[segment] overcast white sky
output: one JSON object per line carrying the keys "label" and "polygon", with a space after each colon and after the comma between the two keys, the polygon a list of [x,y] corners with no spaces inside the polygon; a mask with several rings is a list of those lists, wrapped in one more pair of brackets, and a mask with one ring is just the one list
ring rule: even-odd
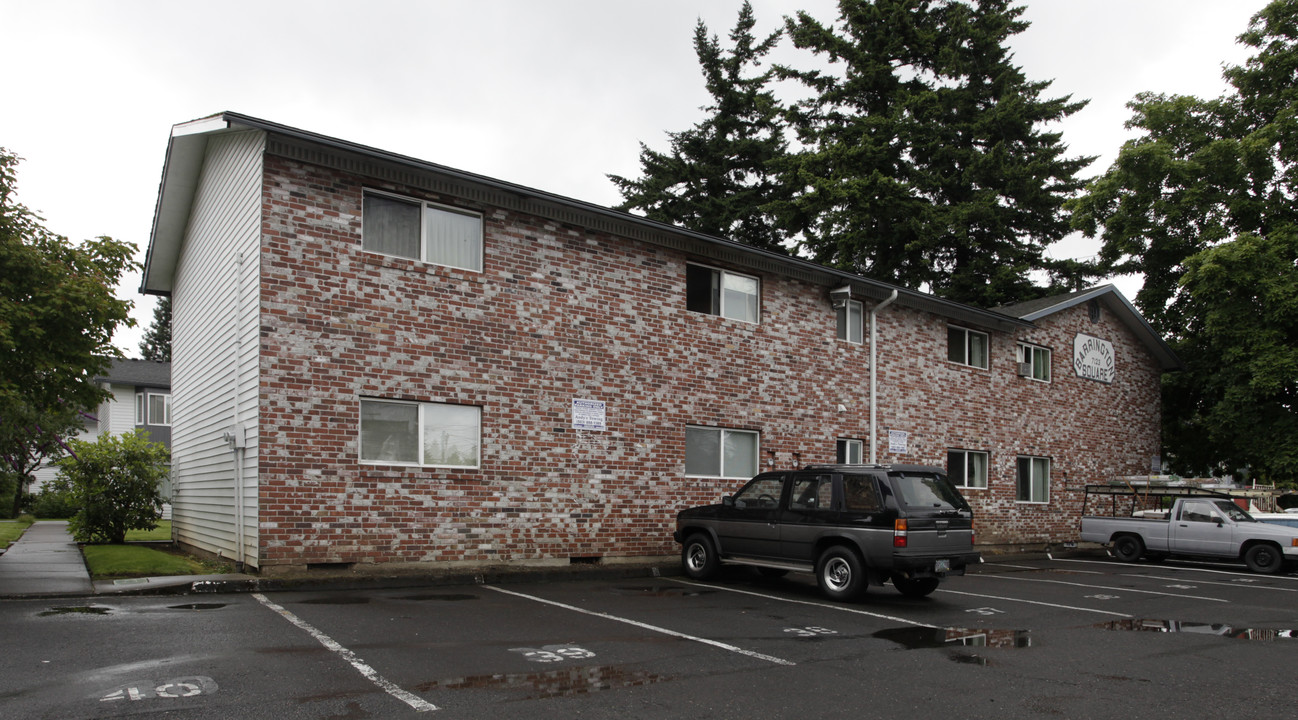
{"label": "overcast white sky", "polygon": [[[197,3],[180,0],[0,0],[6,62],[0,144],[26,160],[18,169],[19,200],[45,217],[49,229],[77,240],[106,234],[146,249],[170,126],[227,109],[598,204],[613,205],[621,199],[605,174],[639,175],[638,141],[664,150],[666,131],[686,129],[700,119],[706,99],[691,42],[698,18],[724,38],[733,25],[742,0],[672,0],[274,1]],[[1048,95],[1091,99],[1090,105],[1062,126],[1074,155],[1100,155],[1087,175],[1105,170],[1126,137],[1127,103],[1141,90],[1215,97],[1225,92],[1220,69],[1248,57],[1235,40],[1265,0],[1025,0],[1030,28],[1011,43],[1028,79],[1055,81]],[[837,16],[833,0],[753,0],[759,32],[769,32],[800,8],[827,23]],[[139,327],[119,333],[115,343],[133,357],[155,300],[137,294],[139,275],[129,278],[118,294],[135,300]],[[786,43],[772,59],[805,67],[807,57]],[[1095,253],[1093,244],[1071,241],[1058,254],[1079,257]],[[1130,298],[1140,283],[1127,278],[1118,285]]]}

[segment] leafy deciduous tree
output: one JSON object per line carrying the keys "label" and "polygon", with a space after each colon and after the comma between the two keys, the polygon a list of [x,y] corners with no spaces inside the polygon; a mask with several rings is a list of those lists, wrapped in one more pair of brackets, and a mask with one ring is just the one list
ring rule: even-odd
{"label": "leafy deciduous tree", "polygon": [[66,421],[78,411],[92,410],[107,393],[94,382],[94,377],[107,369],[109,358],[121,356],[110,341],[116,327],[134,325],[128,314],[132,303],[114,297],[113,288],[125,272],[134,267],[135,246],[103,237],[77,245],[45,229],[41,218],[15,201],[17,156],[0,147],[0,455],[6,462],[0,472],[14,474],[19,495],[30,478],[27,460],[46,451],[71,425]]}
{"label": "leafy deciduous tree", "polygon": [[1189,369],[1164,379],[1165,453],[1180,473],[1249,469],[1283,482],[1298,480],[1298,409],[1293,406],[1293,385],[1298,376],[1292,357],[1298,323],[1295,239],[1298,229],[1298,31],[1298,0],[1276,0],[1256,15],[1238,40],[1256,52],[1245,64],[1224,70],[1232,91],[1217,99],[1144,93],[1129,104],[1134,114],[1128,125],[1141,134],[1124,145],[1113,165],[1073,204],[1075,225],[1102,240],[1102,261],[1113,271],[1144,274],[1144,284],[1135,301],[1154,327],[1168,337]]}

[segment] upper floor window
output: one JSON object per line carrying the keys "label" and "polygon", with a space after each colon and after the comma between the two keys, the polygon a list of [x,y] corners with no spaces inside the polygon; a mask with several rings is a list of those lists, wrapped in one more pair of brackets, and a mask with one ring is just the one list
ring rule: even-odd
{"label": "upper floor window", "polygon": [[1051,349],[1025,343],[1018,343],[1016,356],[1019,367],[1019,375],[1048,383],[1051,379]]}
{"label": "upper floor window", "polygon": [[863,342],[863,305],[860,301],[846,300],[841,307],[836,308],[837,339],[859,344]]}
{"label": "upper floor window", "polygon": [[759,433],[751,431],[689,426],[686,431],[685,474],[696,476],[747,478],[756,475],[758,467]]}
{"label": "upper floor window", "polygon": [[760,284],[757,278],[689,263],[686,270],[687,310],[716,315],[752,323],[758,323],[759,311]]}
{"label": "upper floor window", "polygon": [[146,392],[137,393],[135,399],[135,425],[140,426],[150,425],[157,426],[171,426],[170,410],[171,397],[168,393]]}
{"label": "upper floor window", "polygon": [[954,326],[948,326],[948,359],[952,362],[968,365],[984,369],[988,369],[988,355],[989,337],[986,333]]}
{"label": "upper floor window", "polygon": [[360,403],[360,460],[369,462],[466,468],[478,468],[480,461],[480,439],[481,409],[475,406],[362,399]]}
{"label": "upper floor window", "polygon": [[478,271],[482,270],[483,224],[480,215],[434,205],[416,200],[370,192],[364,194],[362,247],[367,251],[419,260],[434,264]]}
{"label": "upper floor window", "polygon": [[1044,503],[1049,502],[1050,467],[1051,459],[1042,457],[1018,456],[1017,461],[1017,492],[1016,499],[1021,502]]}
{"label": "upper floor window", "polygon": [[986,488],[988,476],[988,452],[952,449],[948,453],[948,476],[950,481],[958,487],[971,488]]}

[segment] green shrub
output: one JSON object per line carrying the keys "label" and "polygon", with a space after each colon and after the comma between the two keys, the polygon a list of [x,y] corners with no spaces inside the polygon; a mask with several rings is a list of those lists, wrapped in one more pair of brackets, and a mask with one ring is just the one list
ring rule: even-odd
{"label": "green shrub", "polygon": [[134,431],[118,435],[102,434],[93,442],[70,440],[71,455],[56,461],[60,477],[55,483],[56,489],[68,492],[76,509],[67,526],[77,541],[87,543],[122,543],[128,530],[152,530],[160,519],[163,502],[159,489],[161,483],[168,475],[169,452],[165,445],[148,441],[145,435]]}
{"label": "green shrub", "polygon": [[31,497],[28,507],[31,514],[39,518],[50,519],[65,519],[70,518],[75,514],[77,509],[70,492],[47,488]]}

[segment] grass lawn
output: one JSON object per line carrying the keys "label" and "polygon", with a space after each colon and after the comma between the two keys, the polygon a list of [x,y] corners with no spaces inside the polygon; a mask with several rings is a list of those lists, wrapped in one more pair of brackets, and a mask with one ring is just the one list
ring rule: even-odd
{"label": "grass lawn", "polygon": [[16,520],[10,521],[0,522],[0,548],[6,548],[20,537],[35,520],[30,516],[22,516]]}
{"label": "grass lawn", "polygon": [[93,579],[100,579],[179,575],[190,575],[229,572],[228,568],[206,564],[188,556],[137,545],[86,545],[82,549],[86,564]]}
{"label": "grass lawn", "polygon": [[126,533],[125,539],[127,542],[160,541],[168,542],[171,541],[172,524],[170,520],[159,520],[156,528],[150,531],[138,530],[133,530]]}

